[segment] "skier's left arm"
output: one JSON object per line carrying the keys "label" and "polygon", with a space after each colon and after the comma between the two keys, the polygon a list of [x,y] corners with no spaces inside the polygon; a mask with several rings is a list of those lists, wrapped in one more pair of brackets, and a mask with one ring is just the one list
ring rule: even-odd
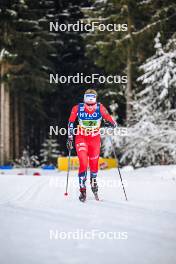
{"label": "skier's left arm", "polygon": [[101,104],[100,105],[100,112],[102,116],[102,118],[106,121],[107,121],[108,124],[114,128],[117,127],[117,123],[116,122],[109,113],[107,109]]}

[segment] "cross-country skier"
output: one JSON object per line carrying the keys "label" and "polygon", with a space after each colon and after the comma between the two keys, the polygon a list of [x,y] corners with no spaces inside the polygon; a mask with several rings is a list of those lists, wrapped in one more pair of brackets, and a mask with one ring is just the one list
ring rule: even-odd
{"label": "cross-country skier", "polygon": [[98,170],[98,163],[100,152],[100,128],[102,119],[106,120],[112,127],[116,127],[116,123],[109,114],[105,107],[101,103],[97,102],[97,92],[92,89],[88,89],[84,95],[84,102],[74,106],[71,112],[68,125],[68,138],[67,145],[69,149],[73,147],[73,137],[75,133],[74,124],[75,121],[78,117],[79,126],[78,124],[75,140],[75,144],[76,150],[79,160],[79,172],[78,174],[79,178],[80,194],[79,198],[83,203],[86,199],[86,191],[87,169],[89,163],[90,171],[90,179],[91,189],[96,199],[98,200],[98,187],[96,179]]}

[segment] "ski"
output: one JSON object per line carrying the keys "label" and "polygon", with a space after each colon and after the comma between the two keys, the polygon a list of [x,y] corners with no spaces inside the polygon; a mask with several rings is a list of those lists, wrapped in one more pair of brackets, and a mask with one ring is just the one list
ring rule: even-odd
{"label": "ski", "polygon": [[85,201],[86,203],[86,199],[82,198],[79,198],[80,202],[84,203]]}
{"label": "ski", "polygon": [[94,193],[94,197],[96,201],[100,201],[100,200],[97,193]]}

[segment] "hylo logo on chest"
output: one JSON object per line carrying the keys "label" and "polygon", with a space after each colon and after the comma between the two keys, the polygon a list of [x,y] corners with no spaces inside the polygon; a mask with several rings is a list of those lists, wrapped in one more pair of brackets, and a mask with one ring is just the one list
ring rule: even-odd
{"label": "hylo logo on chest", "polygon": [[95,111],[93,114],[89,114],[85,112],[81,113],[80,112],[80,117],[87,117],[85,118],[89,117],[87,118],[97,117],[98,115]]}

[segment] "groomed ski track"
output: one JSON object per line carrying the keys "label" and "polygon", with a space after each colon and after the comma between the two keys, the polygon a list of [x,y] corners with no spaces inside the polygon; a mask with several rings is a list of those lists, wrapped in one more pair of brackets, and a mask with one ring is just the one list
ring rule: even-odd
{"label": "groomed ski track", "polygon": [[[91,192],[89,186],[89,179],[87,180],[88,192],[87,202],[81,203],[78,199],[78,180],[75,172],[71,172],[69,183],[68,196],[64,196],[66,177],[66,173],[62,172],[48,173],[39,177],[30,175],[4,174],[0,174],[0,264],[50,264],[54,263],[61,264],[73,263],[78,264],[86,264],[90,263],[94,264],[115,264],[119,263],[124,264],[176,264],[176,166],[155,166],[153,167],[145,168],[134,170],[129,167],[123,169],[122,173],[129,201],[125,201],[123,192],[121,187],[117,170],[100,171],[98,179],[99,183],[99,194],[101,201],[96,201]],[[79,239],[59,239],[56,234],[60,232],[76,232],[80,233],[90,232],[96,232],[96,236],[87,239],[79,237]],[[118,233],[121,239],[103,239],[97,236],[102,232],[106,235],[110,232]],[[125,239],[122,234],[126,234]]]}

